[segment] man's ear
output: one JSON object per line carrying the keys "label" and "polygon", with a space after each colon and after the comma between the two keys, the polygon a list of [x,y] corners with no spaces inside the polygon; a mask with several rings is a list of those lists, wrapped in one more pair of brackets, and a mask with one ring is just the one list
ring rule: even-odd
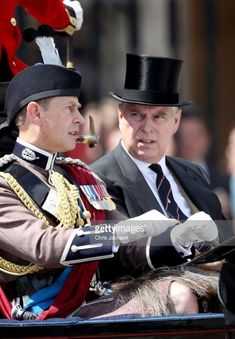
{"label": "man's ear", "polygon": [[41,119],[40,106],[37,102],[33,101],[27,105],[27,116],[29,120],[30,118],[30,122],[35,123],[33,124],[40,125],[41,123]]}
{"label": "man's ear", "polygon": [[119,103],[118,108],[118,113],[119,119],[123,117],[124,104],[123,103]]}
{"label": "man's ear", "polygon": [[177,131],[180,123],[182,111],[182,109],[178,109],[175,114],[175,123],[173,131],[173,133],[174,135]]}
{"label": "man's ear", "polygon": [[122,122],[123,116],[123,105],[121,102],[118,106],[118,124],[120,130]]}

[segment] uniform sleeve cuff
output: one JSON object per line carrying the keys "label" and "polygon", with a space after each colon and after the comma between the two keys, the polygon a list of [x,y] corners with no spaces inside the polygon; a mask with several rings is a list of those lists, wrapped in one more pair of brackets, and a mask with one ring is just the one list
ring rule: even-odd
{"label": "uniform sleeve cuff", "polygon": [[82,228],[74,230],[69,238],[67,242],[60,260],[60,264],[67,266],[73,265],[85,262],[94,261],[113,257],[113,239],[112,228],[108,231],[106,227],[104,232],[101,227],[94,226],[85,226]]}

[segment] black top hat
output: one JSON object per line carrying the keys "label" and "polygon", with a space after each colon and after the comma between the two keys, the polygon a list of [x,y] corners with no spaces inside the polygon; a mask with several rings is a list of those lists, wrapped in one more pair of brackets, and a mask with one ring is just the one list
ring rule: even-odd
{"label": "black top hat", "polygon": [[78,97],[81,83],[81,75],[76,71],[62,67],[64,66],[52,65],[36,64],[25,69],[17,74],[10,82],[7,91],[5,101],[5,113],[7,117],[7,121],[6,121],[0,125],[0,129],[10,126],[19,110],[25,106],[31,101],[37,100],[50,97],[61,96],[74,96]]}
{"label": "black top hat", "polygon": [[124,88],[121,94],[110,92],[111,96],[120,101],[125,102],[161,106],[181,106],[190,104],[192,102],[179,102],[178,86],[181,68],[183,61],[169,58],[144,56],[131,54],[126,54],[126,75]]}

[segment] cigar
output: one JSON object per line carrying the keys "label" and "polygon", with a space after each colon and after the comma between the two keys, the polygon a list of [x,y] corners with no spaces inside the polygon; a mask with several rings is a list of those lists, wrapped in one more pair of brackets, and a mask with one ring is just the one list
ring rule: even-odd
{"label": "cigar", "polygon": [[80,135],[76,140],[77,143],[87,143],[91,149],[93,147],[98,143],[99,137],[96,133],[95,128],[93,117],[89,115],[90,131],[88,135]]}
{"label": "cigar", "polygon": [[82,135],[78,136],[78,138],[76,140],[77,143],[86,143],[90,146],[88,147],[94,147],[98,142],[99,137],[96,135],[88,134],[90,135]]}

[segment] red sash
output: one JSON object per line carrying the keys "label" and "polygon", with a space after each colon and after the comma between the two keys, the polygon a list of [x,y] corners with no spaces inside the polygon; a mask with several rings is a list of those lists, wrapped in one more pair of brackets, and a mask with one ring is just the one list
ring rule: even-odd
{"label": "red sash", "polygon": [[[11,308],[12,308],[11,304],[6,295],[5,290],[4,291],[5,284],[3,288],[3,286],[0,287],[0,307],[1,317],[10,318],[11,318]],[[7,291],[7,288],[6,289]]]}
{"label": "red sash", "polygon": [[[72,311],[80,306],[84,300],[88,292],[91,280],[98,266],[98,261],[85,263],[74,266],[72,271],[63,287],[48,310],[43,311],[37,318],[39,320],[51,318],[65,317],[71,313]],[[75,182],[81,185],[89,184],[92,185],[97,183],[90,171],[75,165],[66,165],[63,166],[67,173],[73,178]],[[11,305],[2,286],[0,289],[0,311],[5,318],[10,318]],[[105,215],[104,211],[94,209],[83,195],[82,198],[86,209],[90,211],[92,221],[99,220],[105,220]]]}

